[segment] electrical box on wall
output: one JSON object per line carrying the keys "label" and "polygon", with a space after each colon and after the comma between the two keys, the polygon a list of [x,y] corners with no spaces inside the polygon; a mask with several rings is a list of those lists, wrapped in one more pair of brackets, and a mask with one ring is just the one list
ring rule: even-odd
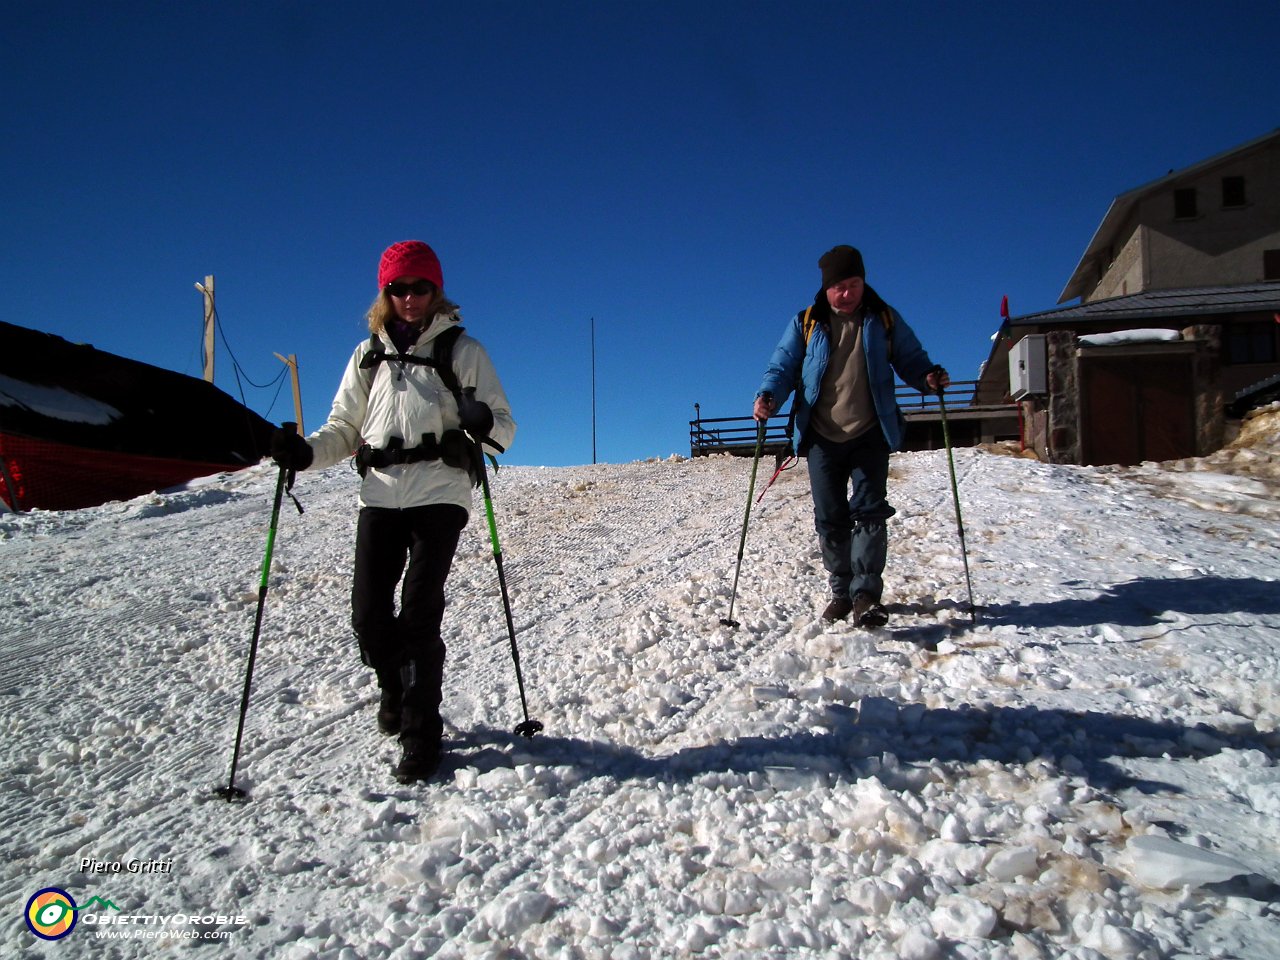
{"label": "electrical box on wall", "polygon": [[1047,394],[1046,352],[1046,335],[1028,335],[1016,342],[1010,349],[1009,361],[1010,394],[1013,399],[1018,400],[1035,395]]}

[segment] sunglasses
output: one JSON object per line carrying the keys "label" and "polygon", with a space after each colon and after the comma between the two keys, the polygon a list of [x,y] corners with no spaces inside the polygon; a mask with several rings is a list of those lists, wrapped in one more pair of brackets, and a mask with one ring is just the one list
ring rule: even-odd
{"label": "sunglasses", "polygon": [[413,283],[398,281],[387,284],[384,288],[387,294],[394,298],[403,298],[411,294],[417,296],[424,296],[434,292],[436,288],[434,284],[426,280],[419,280]]}

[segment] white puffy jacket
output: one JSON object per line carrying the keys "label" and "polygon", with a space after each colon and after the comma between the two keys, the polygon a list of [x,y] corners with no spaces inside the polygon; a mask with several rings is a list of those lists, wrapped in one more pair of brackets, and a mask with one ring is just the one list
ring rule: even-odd
{"label": "white puffy jacket", "polygon": [[[372,348],[368,338],[356,348],[346,368],[327,422],[308,438],[314,453],[313,470],[330,466],[352,456],[363,441],[376,449],[385,449],[392,437],[402,438],[405,449],[419,446],[425,433],[437,437],[460,426],[456,401],[436,371],[426,365],[385,360],[369,371],[359,365]],[[438,460],[396,465],[367,471],[360,490],[360,505],[400,509],[433,504],[455,504],[470,511],[472,484],[467,472]],[[510,447],[516,428],[506,396],[484,346],[464,333],[456,340],[451,361],[462,388],[475,387],[475,398],[489,405],[495,420],[489,437],[504,448]],[[457,315],[437,316],[408,353],[429,359],[436,335],[460,323]],[[399,353],[385,332],[381,338],[388,356]]]}

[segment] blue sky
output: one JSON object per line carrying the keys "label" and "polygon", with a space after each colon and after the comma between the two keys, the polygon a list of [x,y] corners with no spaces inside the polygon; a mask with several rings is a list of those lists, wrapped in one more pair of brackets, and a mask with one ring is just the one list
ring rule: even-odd
{"label": "blue sky", "polygon": [[[249,378],[268,382],[282,367],[273,352],[299,356],[307,430],[323,421],[349,353],[362,338],[380,251],[397,239],[426,239],[441,256],[447,290],[498,366],[520,427],[510,463],[573,465],[592,460],[591,318],[595,320],[597,459],[610,463],[685,452],[695,401],[706,416],[745,416],[785,320],[814,296],[819,254],[838,242],[862,248],[871,284],[896,307],[955,379],[976,378],[1006,294],[1014,314],[1052,308],[1114,195],[1278,128],[1280,4],[1267,2],[955,3],[687,2],[227,3],[54,3],[9,5],[0,39],[4,149],[0,154],[0,318],[198,377],[203,303],[192,284],[213,273],[224,334]],[[245,389],[247,404],[275,421],[293,418],[288,392]],[[228,353],[220,342],[216,383],[239,396]]]}

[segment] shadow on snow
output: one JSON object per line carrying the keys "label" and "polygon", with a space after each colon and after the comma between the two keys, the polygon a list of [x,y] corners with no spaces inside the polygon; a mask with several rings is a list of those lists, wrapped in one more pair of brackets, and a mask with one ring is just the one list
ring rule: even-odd
{"label": "shadow on snow", "polygon": [[516,747],[518,754],[532,754],[532,762],[572,766],[589,776],[687,781],[718,772],[762,773],[791,785],[848,782],[874,775],[892,789],[916,792],[937,778],[930,762],[970,764],[986,761],[1016,766],[1042,758],[1068,775],[1083,777],[1099,791],[1181,792],[1175,785],[1131,775],[1117,760],[1202,758],[1228,749],[1257,749],[1275,757],[1274,738],[1256,732],[1233,733],[1198,724],[1191,726],[1110,714],[1030,707],[967,707],[929,710],[920,705],[901,705],[885,698],[867,698],[858,709],[837,704],[828,706],[828,730],[776,736],[747,736],[656,755],[607,741],[540,735],[530,742],[497,728],[478,728],[445,745],[456,764],[488,770],[514,763],[504,747]]}
{"label": "shadow on snow", "polygon": [[[1066,598],[1043,602],[998,604],[980,609],[979,622],[988,625],[1051,626],[1084,627],[1100,624],[1140,627],[1166,624],[1169,613],[1202,616],[1228,614],[1280,614],[1280,590],[1274,580],[1204,576],[1187,578],[1141,578],[1112,585],[1093,597]],[[1068,582],[1067,586],[1090,587],[1082,582]]]}

